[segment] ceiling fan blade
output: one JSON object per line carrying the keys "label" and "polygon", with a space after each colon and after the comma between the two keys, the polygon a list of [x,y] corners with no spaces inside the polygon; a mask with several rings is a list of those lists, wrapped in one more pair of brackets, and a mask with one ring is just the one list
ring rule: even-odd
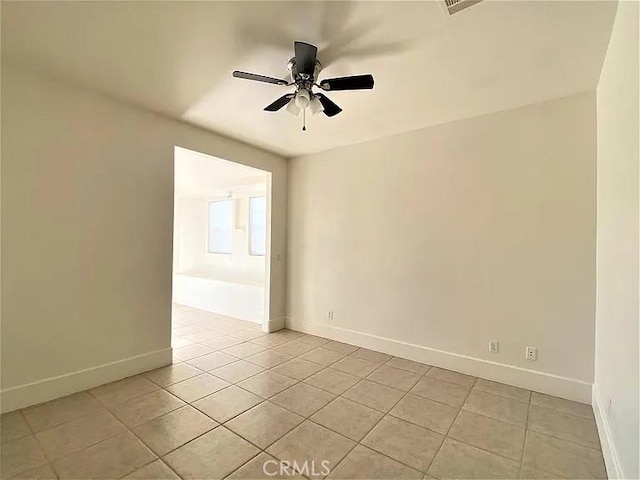
{"label": "ceiling fan blade", "polygon": [[288,82],[285,80],[246,72],[238,71],[233,71],[233,77],[238,78],[256,81],[274,84],[283,85],[288,85]]}
{"label": "ceiling fan blade", "polygon": [[298,73],[306,74],[313,77],[316,62],[317,48],[313,45],[303,42],[294,42],[295,60]]}
{"label": "ceiling fan blade", "polygon": [[372,89],[374,85],[374,77],[370,74],[365,75],[361,75],[328,79],[326,79],[320,82],[320,87],[325,90],[331,91],[350,90]]}
{"label": "ceiling fan blade", "polygon": [[269,111],[274,112],[279,110],[285,106],[294,96],[294,94],[286,94],[276,100],[272,103],[263,109],[266,111]]}
{"label": "ceiling fan blade", "polygon": [[343,110],[322,93],[317,93],[316,95],[321,103],[324,109],[323,113],[329,117],[335,116]]}

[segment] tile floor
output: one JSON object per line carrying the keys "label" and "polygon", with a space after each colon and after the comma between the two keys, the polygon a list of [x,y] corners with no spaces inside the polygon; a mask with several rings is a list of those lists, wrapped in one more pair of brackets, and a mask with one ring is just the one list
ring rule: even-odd
{"label": "tile floor", "polygon": [[328,478],[606,478],[606,474],[591,407],[585,405],[452,372],[317,337],[286,330],[266,335],[255,324],[175,305],[173,327],[174,365],[2,416],[1,478],[126,478],[135,479],[282,478],[263,473],[263,464],[272,475],[280,466],[275,459],[306,467],[302,472],[308,478],[322,478],[330,467]]}

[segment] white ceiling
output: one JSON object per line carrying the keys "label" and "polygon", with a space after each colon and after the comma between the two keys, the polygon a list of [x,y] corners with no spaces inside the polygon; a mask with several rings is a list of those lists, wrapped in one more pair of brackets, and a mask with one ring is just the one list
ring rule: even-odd
{"label": "white ceiling", "polygon": [[[2,56],[7,60],[181,119],[286,156],[295,156],[554,98],[596,88],[617,4],[611,1],[486,1],[449,18],[440,1],[410,2],[49,2],[2,2]],[[328,63],[320,78],[372,72],[377,83],[372,91],[335,92],[328,95],[345,110],[333,119],[321,115],[308,118],[306,132],[301,132],[301,119],[284,112],[268,113],[261,109],[289,90],[284,87],[231,78],[231,72],[236,69],[284,78],[294,39],[316,44],[321,50],[319,61]]]}
{"label": "white ceiling", "polygon": [[266,187],[268,173],[261,170],[249,167],[183,148],[175,147],[175,166],[174,170],[175,192],[177,196],[190,195],[211,194],[222,190],[233,193],[239,191],[245,191],[257,186],[257,190],[264,191]]}

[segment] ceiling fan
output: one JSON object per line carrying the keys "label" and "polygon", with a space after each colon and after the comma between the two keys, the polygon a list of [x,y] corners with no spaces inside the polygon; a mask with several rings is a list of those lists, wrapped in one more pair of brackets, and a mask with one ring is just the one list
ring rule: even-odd
{"label": "ceiling fan", "polygon": [[302,110],[303,116],[303,130],[306,130],[304,117],[307,107],[314,113],[322,112],[330,118],[340,113],[342,109],[322,93],[316,93],[312,91],[313,87],[317,87],[324,91],[335,91],[373,89],[374,80],[371,74],[325,79],[317,83],[319,73],[322,69],[322,65],[317,59],[317,47],[308,43],[295,41],[294,46],[295,56],[290,59],[287,66],[291,74],[291,81],[287,80],[234,70],[233,77],[285,86],[295,86],[296,91],[282,96],[266,107],[265,111],[275,112],[286,106],[286,110],[297,116]]}

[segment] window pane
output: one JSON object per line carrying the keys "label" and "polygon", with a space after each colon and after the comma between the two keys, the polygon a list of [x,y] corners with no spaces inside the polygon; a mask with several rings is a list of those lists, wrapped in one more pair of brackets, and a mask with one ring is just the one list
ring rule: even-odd
{"label": "window pane", "polygon": [[257,255],[264,256],[266,252],[266,197],[264,196],[250,198],[250,232],[249,236],[250,240],[250,245],[249,249],[251,255]]}
{"label": "window pane", "polygon": [[224,200],[226,201],[212,202],[209,203],[209,225],[208,248],[208,253],[224,253],[228,254],[232,252],[232,242],[233,200]]}

